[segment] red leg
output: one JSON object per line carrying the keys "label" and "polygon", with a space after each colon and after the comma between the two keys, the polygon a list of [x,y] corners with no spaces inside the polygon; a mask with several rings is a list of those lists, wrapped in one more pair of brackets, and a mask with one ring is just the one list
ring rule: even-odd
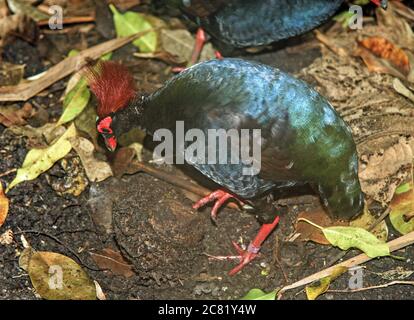
{"label": "red leg", "polygon": [[215,53],[216,59],[221,60],[225,59],[224,58],[220,52],[221,51],[215,51]]}
{"label": "red leg", "polygon": [[264,224],[260,229],[257,235],[252,242],[248,246],[247,250],[243,250],[237,243],[233,242],[233,245],[237,251],[238,255],[232,256],[214,256],[208,255],[210,258],[220,260],[233,260],[237,259],[241,262],[229,272],[229,275],[234,275],[237,273],[253,260],[256,258],[260,250],[262,244],[269,235],[274,229],[277,225],[279,221],[279,216],[277,216],[271,224]]}
{"label": "red leg", "polygon": [[224,205],[226,201],[232,198],[238,201],[241,206],[245,206],[245,203],[233,195],[225,191],[221,190],[216,190],[205,197],[196,202],[193,206],[193,209],[198,209],[202,207],[211,202],[215,201],[215,203],[211,212],[211,218],[216,222],[218,210]]}
{"label": "red leg", "polygon": [[[195,44],[191,58],[189,62],[188,67],[193,65],[196,64],[199,59],[200,56],[205,44],[206,40],[206,36],[204,31],[201,27],[197,31],[195,40]],[[181,67],[176,67],[172,68],[172,73],[179,73],[186,69],[187,68]]]}
{"label": "red leg", "polygon": [[202,51],[206,42],[206,35],[203,29],[199,27],[196,34],[195,45],[191,58],[190,62],[190,66],[195,64],[198,61]]}

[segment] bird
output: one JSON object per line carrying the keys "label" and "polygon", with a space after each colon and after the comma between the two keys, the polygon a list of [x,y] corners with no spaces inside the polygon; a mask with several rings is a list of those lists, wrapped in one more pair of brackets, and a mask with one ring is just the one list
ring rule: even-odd
{"label": "bird", "polygon": [[[210,215],[214,221],[220,207],[232,199],[242,206],[252,204],[272,190],[304,185],[311,185],[320,196],[324,206],[332,217],[349,220],[361,213],[364,205],[364,197],[358,177],[358,157],[351,130],[329,102],[308,84],[278,69],[256,62],[235,58],[212,59],[193,65],[166,81],[163,86],[152,93],[143,93],[136,89],[134,78],[125,66],[113,61],[98,62],[93,66],[89,66],[86,75],[91,90],[97,98],[97,130],[102,137],[109,151],[114,152],[121,136],[136,128],[142,128],[155,140],[160,130],[167,130],[178,137],[177,124],[182,124],[186,132],[195,129],[206,137],[210,131],[223,129],[227,132],[247,132],[250,139],[255,129],[261,134],[256,137],[260,152],[260,169],[253,172],[251,164],[242,161],[224,162],[217,161],[217,153],[231,154],[239,146],[232,141],[227,144],[213,143],[208,145],[208,154],[216,152],[216,161],[202,161],[202,156],[187,154],[184,162],[208,179],[219,185],[218,189],[194,204],[193,208],[198,209],[210,203],[215,203]],[[278,224],[281,214],[275,213],[263,223],[257,235],[245,251],[233,241],[240,263],[230,271],[231,276],[238,272],[258,255],[261,245]],[[185,148],[192,143],[185,141]],[[250,146],[252,139],[245,145]],[[245,169],[252,170],[246,174]]]}
{"label": "bird", "polygon": [[[235,48],[241,48],[266,45],[305,33],[313,29],[329,19],[339,8],[345,0],[217,0],[165,0],[168,6],[179,9],[188,17],[199,25],[196,37],[196,43],[193,56],[198,57],[206,40],[204,30],[222,43]],[[369,0],[385,9],[388,5],[388,0]]]}

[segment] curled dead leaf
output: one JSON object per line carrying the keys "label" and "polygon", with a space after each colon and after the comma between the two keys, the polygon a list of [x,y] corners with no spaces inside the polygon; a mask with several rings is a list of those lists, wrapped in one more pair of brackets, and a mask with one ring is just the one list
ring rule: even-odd
{"label": "curled dead leaf", "polygon": [[123,257],[120,252],[115,251],[109,248],[105,248],[99,253],[91,253],[92,258],[98,266],[102,269],[106,269],[110,270],[113,274],[117,275],[121,275],[128,278],[134,275],[133,266],[126,261]]}
{"label": "curled dead leaf", "polygon": [[81,159],[84,168],[89,180],[93,182],[100,182],[113,175],[110,165],[106,162],[98,159],[94,156],[94,151],[95,149],[93,143],[85,138],[81,137],[73,137],[69,139],[69,140],[75,150],[78,154]]}
{"label": "curled dead leaf", "polygon": [[411,69],[410,65],[409,58],[405,52],[395,44],[388,40],[384,38],[376,36],[377,37],[371,37],[365,38],[359,41],[359,44],[370,51],[376,56],[387,60],[394,66],[398,68],[404,75],[408,75]]}
{"label": "curled dead leaf", "polygon": [[26,119],[30,118],[34,113],[33,106],[29,103],[25,103],[22,108],[16,105],[0,107],[0,121],[4,126],[9,127],[15,125],[20,126],[26,124]]}
{"label": "curled dead leaf", "polygon": [[360,180],[364,181],[369,180],[373,180],[385,178],[390,176],[396,173],[402,167],[411,163],[414,157],[414,138],[400,138],[397,144],[395,144],[386,150],[382,153],[378,153],[373,155],[369,157],[368,162],[365,168],[361,168],[359,175]]}

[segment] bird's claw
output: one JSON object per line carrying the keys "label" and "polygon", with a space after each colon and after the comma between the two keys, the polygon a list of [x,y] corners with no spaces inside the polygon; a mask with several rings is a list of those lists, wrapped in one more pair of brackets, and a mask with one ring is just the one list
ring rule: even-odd
{"label": "bird's claw", "polygon": [[223,261],[235,260],[239,260],[239,264],[235,267],[229,272],[229,275],[234,275],[244,268],[244,267],[257,257],[259,254],[260,247],[256,247],[252,244],[250,244],[247,250],[245,250],[239,246],[236,242],[233,241],[232,243],[234,247],[238,254],[237,255],[221,256],[215,256],[207,254],[206,255],[211,259]]}
{"label": "bird's claw", "polygon": [[233,195],[225,191],[221,190],[216,190],[198,201],[193,205],[193,209],[198,209],[202,207],[211,202],[215,201],[213,208],[211,212],[211,217],[214,222],[218,221],[217,220],[217,217],[218,211],[228,200],[232,198],[236,200],[243,208],[246,204],[245,203]]}

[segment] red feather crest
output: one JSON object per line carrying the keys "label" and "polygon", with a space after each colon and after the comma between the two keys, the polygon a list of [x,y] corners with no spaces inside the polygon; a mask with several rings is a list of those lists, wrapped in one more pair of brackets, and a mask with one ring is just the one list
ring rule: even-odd
{"label": "red feather crest", "polygon": [[133,77],[126,67],[116,62],[110,61],[103,62],[98,62],[95,66],[89,67],[86,75],[91,90],[98,99],[97,113],[100,118],[102,118],[108,115],[126,107],[129,102],[133,99],[136,94],[134,78]]}

